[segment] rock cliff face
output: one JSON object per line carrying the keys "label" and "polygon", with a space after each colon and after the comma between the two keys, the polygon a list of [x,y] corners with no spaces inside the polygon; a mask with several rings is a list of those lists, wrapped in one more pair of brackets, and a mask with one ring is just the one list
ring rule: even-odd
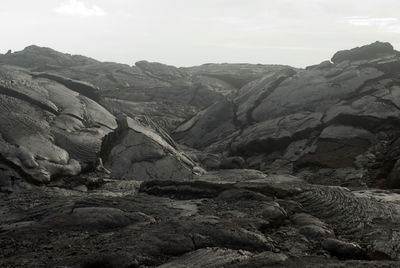
{"label": "rock cliff face", "polygon": [[400,267],[400,197],[397,189],[400,184],[400,55],[389,43],[377,43],[336,53],[331,60],[302,69],[276,65],[214,64],[183,68],[142,61],[133,66],[114,63],[103,63],[89,58],[60,53],[51,49],[32,46],[18,52],[0,55],[0,267],[11,267],[312,267]]}

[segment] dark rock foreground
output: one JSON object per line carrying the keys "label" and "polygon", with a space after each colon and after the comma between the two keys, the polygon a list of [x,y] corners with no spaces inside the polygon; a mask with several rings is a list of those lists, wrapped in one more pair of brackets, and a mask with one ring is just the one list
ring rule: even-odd
{"label": "dark rock foreground", "polygon": [[377,43],[336,53],[330,61],[300,69],[277,65],[213,64],[184,68],[142,61],[133,66],[101,62],[85,57],[65,54],[46,48],[31,46],[21,51],[0,56],[0,267],[322,267],[400,267],[400,175],[400,55],[389,43]]}

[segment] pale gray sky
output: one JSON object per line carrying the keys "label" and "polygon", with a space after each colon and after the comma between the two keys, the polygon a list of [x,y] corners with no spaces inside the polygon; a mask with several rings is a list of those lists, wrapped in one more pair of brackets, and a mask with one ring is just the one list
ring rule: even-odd
{"label": "pale gray sky", "polygon": [[178,66],[188,66],[211,62],[236,62],[289,64],[293,66],[302,67],[320,62],[331,57],[333,53],[339,50],[374,42],[378,40],[391,42],[396,48],[400,50],[400,0],[193,0],[5,0],[1,0],[0,15],[1,34],[0,51],[4,54],[8,49],[19,50],[31,44],[50,47],[63,52],[86,55],[104,61],[112,61],[131,64],[139,60],[157,61]]}

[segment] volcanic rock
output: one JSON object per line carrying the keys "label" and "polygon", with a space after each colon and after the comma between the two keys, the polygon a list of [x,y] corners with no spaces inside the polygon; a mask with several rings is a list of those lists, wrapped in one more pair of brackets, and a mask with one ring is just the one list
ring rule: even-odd
{"label": "volcanic rock", "polygon": [[55,82],[44,78],[36,78],[28,74],[25,70],[13,67],[1,66],[0,71],[0,106],[2,111],[0,137],[2,162],[10,169],[16,170],[21,176],[29,178],[36,182],[49,182],[52,177],[78,175],[81,171],[96,165],[100,151],[103,137],[117,127],[115,119],[108,111],[94,101]]}
{"label": "volcanic rock", "polygon": [[114,132],[109,134],[105,139],[103,146],[103,157],[105,161],[105,167],[111,171],[111,176],[118,179],[146,181],[152,179],[161,179],[165,180],[191,177],[193,173],[192,171],[194,164],[184,153],[179,151],[175,143],[164,133],[159,134],[156,130],[138,120],[133,119],[129,117],[119,121],[119,128]]}
{"label": "volcanic rock", "polygon": [[345,50],[337,52],[332,58],[331,61],[335,63],[339,63],[346,60],[353,61],[362,60],[366,60],[396,54],[395,53],[393,46],[389,43],[378,42],[368,45],[351,49],[352,50]]}
{"label": "volcanic rock", "polygon": [[[400,133],[398,132],[400,107],[397,99],[400,78],[395,70],[400,70],[399,55],[389,43],[376,43],[336,54],[332,63],[326,62],[302,70],[290,68],[283,68],[267,74],[244,85],[233,99],[221,101],[201,112],[175,130],[173,136],[181,143],[210,153],[243,157],[245,161],[244,168],[254,168],[268,172],[292,174],[303,176],[309,181],[326,184],[351,185],[390,185],[388,178],[391,169],[400,155],[390,156],[388,144],[393,143]],[[376,136],[383,132],[387,136],[384,140]]]}
{"label": "volcanic rock", "polygon": [[239,267],[398,267],[400,258],[400,196],[395,188],[399,186],[400,126],[400,56],[389,44],[376,43],[368,46],[337,53],[332,60],[303,69],[282,66],[239,64],[213,64],[184,68],[142,61],[133,66],[101,62],[80,56],[73,56],[34,46],[0,57],[0,267]]}

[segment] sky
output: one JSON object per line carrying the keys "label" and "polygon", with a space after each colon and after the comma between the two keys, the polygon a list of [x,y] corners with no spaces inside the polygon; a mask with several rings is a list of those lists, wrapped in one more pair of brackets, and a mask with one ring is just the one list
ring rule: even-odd
{"label": "sky", "polygon": [[5,0],[1,0],[0,13],[1,36],[0,53],[5,53],[10,49],[15,52],[33,44],[52,48],[61,52],[84,55],[103,61],[110,61],[124,63],[131,65],[140,60],[156,61],[177,66],[191,66],[213,62],[279,64],[285,64],[297,67],[305,67],[331,58],[336,51],[372,43],[378,40],[392,43],[395,48],[400,50],[400,0],[192,0]]}

